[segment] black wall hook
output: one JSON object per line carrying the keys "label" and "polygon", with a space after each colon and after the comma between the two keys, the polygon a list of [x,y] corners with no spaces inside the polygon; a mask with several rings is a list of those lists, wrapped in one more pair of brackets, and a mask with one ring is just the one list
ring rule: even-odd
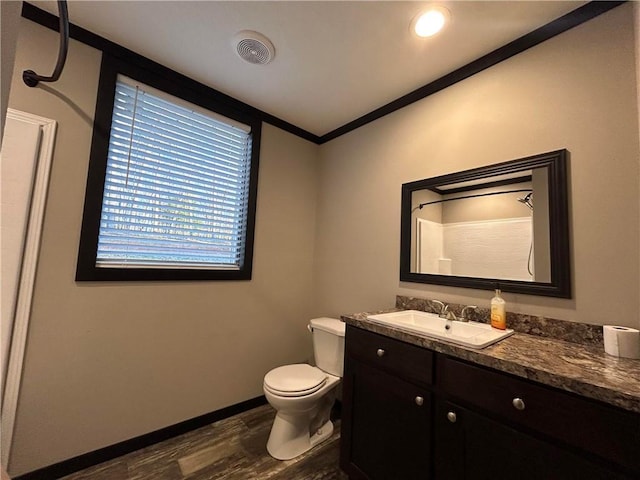
{"label": "black wall hook", "polygon": [[25,84],[30,87],[35,87],[40,81],[45,82],[54,82],[58,80],[62,72],[67,57],[69,38],[69,23],[67,7],[67,0],[58,0],[59,19],[60,43],[58,59],[54,71],[51,76],[47,77],[36,74],[33,70],[24,70],[22,77]]}

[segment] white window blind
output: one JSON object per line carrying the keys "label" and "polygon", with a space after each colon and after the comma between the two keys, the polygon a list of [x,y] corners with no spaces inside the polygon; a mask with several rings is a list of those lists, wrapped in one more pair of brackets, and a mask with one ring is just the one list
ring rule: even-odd
{"label": "white window blind", "polygon": [[104,267],[240,269],[243,261],[246,232],[251,151],[251,136],[249,127],[213,113],[203,113],[200,108],[119,75],[116,88],[98,243],[96,267]]}

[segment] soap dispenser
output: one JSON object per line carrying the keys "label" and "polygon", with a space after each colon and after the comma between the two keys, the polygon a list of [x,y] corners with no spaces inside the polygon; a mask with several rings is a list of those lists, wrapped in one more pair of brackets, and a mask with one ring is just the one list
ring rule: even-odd
{"label": "soap dispenser", "polygon": [[491,301],[491,313],[490,317],[491,321],[491,326],[498,329],[505,330],[506,328],[506,303],[501,296],[501,290],[497,287],[495,291],[495,295]]}

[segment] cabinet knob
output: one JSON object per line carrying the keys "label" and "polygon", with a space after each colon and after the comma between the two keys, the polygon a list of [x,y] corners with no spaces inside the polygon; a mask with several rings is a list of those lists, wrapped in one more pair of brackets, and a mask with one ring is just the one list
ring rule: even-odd
{"label": "cabinet knob", "polygon": [[451,411],[450,410],[447,414],[447,418],[451,423],[455,423],[457,420],[457,416],[455,412]]}
{"label": "cabinet knob", "polygon": [[384,356],[386,352],[385,351],[384,349],[378,349],[377,352],[376,351],[378,357],[380,357]]}
{"label": "cabinet knob", "polygon": [[525,403],[523,399],[515,397],[512,401],[514,408],[521,411],[525,409]]}
{"label": "cabinet knob", "polygon": [[416,396],[415,398],[415,402],[418,406],[422,406],[424,402],[424,398],[420,396]]}

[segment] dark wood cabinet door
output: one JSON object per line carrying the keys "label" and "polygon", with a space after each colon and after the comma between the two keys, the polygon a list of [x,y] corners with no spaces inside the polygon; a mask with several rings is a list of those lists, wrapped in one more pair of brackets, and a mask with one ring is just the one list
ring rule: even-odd
{"label": "dark wood cabinet door", "polygon": [[[506,374],[451,358],[439,354],[437,358],[438,387],[449,396],[457,399],[474,411],[479,411],[518,428],[572,447],[584,452],[588,457],[596,457],[634,473],[640,480],[640,414],[622,410],[565,392]],[[521,409],[514,406],[518,399]]]}
{"label": "dark wood cabinet door", "polygon": [[630,480],[631,477],[612,470],[581,455],[577,455],[566,449],[520,432],[505,425],[446,401],[437,401],[435,409],[435,427],[437,440],[434,444],[434,466],[435,478],[439,480],[514,480]]}
{"label": "dark wood cabinet door", "polygon": [[341,464],[350,477],[356,479],[363,478],[371,480],[417,480],[430,478],[431,454],[430,450],[432,430],[430,421],[432,407],[431,394],[427,389],[402,380],[353,359],[348,359],[345,378],[342,438]]}

